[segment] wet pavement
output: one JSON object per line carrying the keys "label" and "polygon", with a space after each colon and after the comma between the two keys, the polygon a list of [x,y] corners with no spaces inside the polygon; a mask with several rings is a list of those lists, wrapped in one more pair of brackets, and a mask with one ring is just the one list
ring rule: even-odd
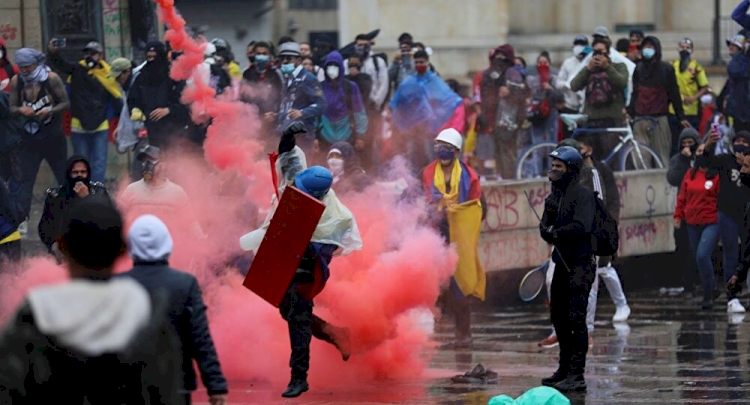
{"label": "wet pavement", "polygon": [[[573,404],[750,404],[750,320],[744,322],[744,315],[728,316],[725,304],[719,298],[713,311],[700,311],[697,299],[661,296],[656,292],[638,292],[628,297],[633,312],[628,323],[615,326],[610,321],[615,309],[607,296],[600,297],[596,328],[593,334],[594,345],[589,354],[586,374],[588,393],[568,396]],[[491,313],[475,314],[473,327],[474,347],[470,350],[455,350],[446,345],[433,356],[430,370],[424,381],[417,383],[382,382],[369,385],[367,389],[342,387],[338,389],[321,391],[312,386],[311,391],[294,400],[281,399],[279,387],[253,386],[239,382],[231,383],[230,404],[404,404],[485,405],[492,396],[507,394],[515,398],[528,389],[538,386],[540,378],[549,376],[556,369],[557,349],[540,349],[536,343],[550,333],[547,311],[543,304],[519,305]],[[499,384],[487,385],[452,384],[450,376],[468,371],[478,362],[499,373]],[[450,341],[452,334],[449,319],[437,324],[436,339],[442,342]],[[195,394],[195,403],[206,403],[205,391]]]}

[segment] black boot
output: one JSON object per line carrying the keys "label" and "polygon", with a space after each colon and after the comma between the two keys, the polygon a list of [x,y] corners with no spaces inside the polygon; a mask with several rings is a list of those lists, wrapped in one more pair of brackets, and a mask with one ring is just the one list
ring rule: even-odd
{"label": "black boot", "polygon": [[294,398],[299,397],[303,393],[308,391],[309,387],[307,381],[304,379],[292,378],[286,390],[282,393],[282,397],[287,398]]}
{"label": "black boot", "polygon": [[567,372],[558,369],[551,377],[545,378],[541,380],[541,385],[549,387],[553,387],[558,383],[564,380],[565,380],[566,376],[567,376]]}
{"label": "black boot", "polygon": [[582,375],[572,375],[572,374],[565,377],[565,379],[553,385],[553,389],[554,388],[563,393],[572,392],[582,392],[587,390],[585,379]]}

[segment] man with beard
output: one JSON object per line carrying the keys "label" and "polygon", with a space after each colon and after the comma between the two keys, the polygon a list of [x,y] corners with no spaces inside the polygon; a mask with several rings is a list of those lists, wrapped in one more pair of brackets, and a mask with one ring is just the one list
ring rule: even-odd
{"label": "man with beard", "polygon": [[38,230],[40,238],[49,251],[59,258],[59,251],[57,247],[57,242],[65,231],[62,226],[70,209],[78,202],[93,195],[109,196],[107,190],[102,183],[91,181],[91,171],[89,163],[84,157],[75,155],[67,161],[66,182],[58,188],[47,189],[43,212],[38,226]]}
{"label": "man with beard", "polygon": [[577,180],[583,164],[583,159],[579,151],[569,146],[562,146],[548,155],[552,158],[551,167],[548,176],[552,184],[551,193],[545,200],[544,212],[540,224],[541,237],[555,248],[552,255],[552,259],[558,269],[554,273],[551,289],[550,309],[552,322],[559,341],[560,353],[558,370],[550,377],[542,380],[542,385],[553,387],[562,392],[587,390],[584,376],[588,339],[586,320],[589,293],[596,274],[592,242],[592,228],[595,216],[595,195]]}
{"label": "man with beard", "polygon": [[147,62],[131,87],[127,99],[128,105],[131,109],[131,120],[144,123],[148,133],[148,144],[162,148],[168,147],[171,140],[184,134],[188,118],[188,109],[180,103],[181,93],[185,86],[185,82],[172,80],[169,76],[169,64],[165,45],[158,41],[150,41],[147,46]]}
{"label": "man with beard", "polygon": [[[701,120],[699,104],[700,97],[709,92],[708,82],[705,70],[699,63],[691,58],[693,52],[694,44],[690,38],[684,38],[679,44],[679,52],[680,58],[672,63],[675,72],[681,98],[683,102],[684,118],[694,128],[698,128]],[[677,153],[677,141],[683,128],[675,112],[674,106],[670,106],[669,122],[672,133],[672,147],[671,154]]]}

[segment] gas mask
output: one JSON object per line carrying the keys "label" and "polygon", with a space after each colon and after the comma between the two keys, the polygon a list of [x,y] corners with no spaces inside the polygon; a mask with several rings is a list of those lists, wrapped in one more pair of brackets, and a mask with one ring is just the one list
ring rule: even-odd
{"label": "gas mask", "polygon": [[90,69],[94,68],[97,64],[97,63],[91,56],[87,56],[85,59],[86,66]]}
{"label": "gas mask", "polygon": [[156,172],[156,168],[160,161],[145,160],[142,164],[142,168],[141,172],[144,180],[148,181],[152,180],[155,176]]}

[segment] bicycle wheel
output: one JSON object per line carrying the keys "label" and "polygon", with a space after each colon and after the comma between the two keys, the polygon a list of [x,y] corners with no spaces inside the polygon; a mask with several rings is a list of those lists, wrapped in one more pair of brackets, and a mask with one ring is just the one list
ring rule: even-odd
{"label": "bicycle wheel", "polygon": [[523,150],[520,155],[516,167],[516,179],[525,179],[542,176],[546,173],[540,173],[536,176],[529,173],[528,167],[534,165],[534,157],[540,157],[543,163],[542,167],[548,167],[549,165],[548,155],[557,148],[557,143],[546,142],[541,144],[532,145]]}
{"label": "bicycle wheel", "polygon": [[519,286],[519,296],[523,302],[530,302],[538,296],[545,284],[546,278],[546,272],[548,269],[549,261],[546,261],[545,263],[527,273],[522,280]]}
{"label": "bicycle wheel", "polygon": [[638,158],[634,145],[627,145],[620,151],[619,158],[619,171],[648,170],[664,169],[664,165],[659,156],[652,148],[642,143],[638,142],[638,146],[643,159]]}

